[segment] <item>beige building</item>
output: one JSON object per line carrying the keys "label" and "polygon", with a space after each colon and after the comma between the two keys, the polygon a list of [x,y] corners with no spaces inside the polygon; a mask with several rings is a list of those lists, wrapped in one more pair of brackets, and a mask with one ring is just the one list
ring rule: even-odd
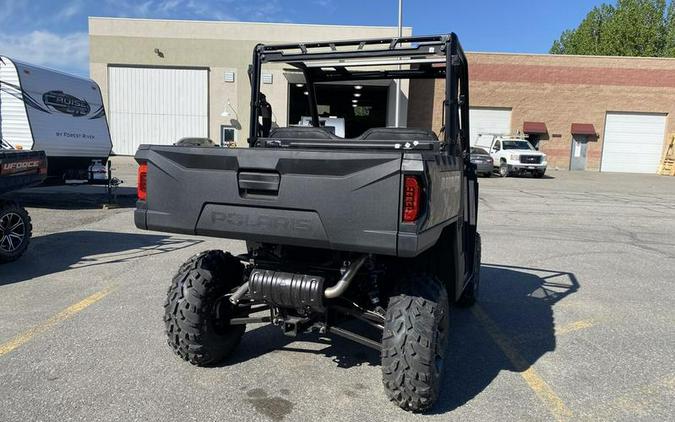
{"label": "beige building", "polygon": [[[126,19],[91,17],[89,21],[90,76],[100,85],[107,111],[115,153],[128,155],[133,154],[141,143],[172,144],[182,137],[208,137],[217,143],[233,138],[239,146],[247,144],[250,92],[247,70],[251,61],[253,48],[258,43],[279,43],[366,38],[385,38],[397,35],[397,27],[308,25],[261,23]],[[296,72],[278,66],[263,69],[262,90],[273,107],[273,119],[277,125],[298,124],[307,102],[303,93],[303,77]],[[378,126],[393,125],[395,118],[395,81],[384,81],[363,85],[360,102],[366,105],[371,95],[373,103],[383,103],[382,109],[372,111]],[[352,105],[352,86],[328,90],[316,87],[320,112],[332,117]],[[407,113],[408,83],[401,85],[400,122],[405,125]],[[404,28],[404,34],[412,34],[412,28]],[[351,126],[347,118],[347,134]]]}
{"label": "beige building", "polygon": [[[528,134],[531,142],[549,156],[549,166],[559,169],[655,173],[667,143],[675,129],[675,59],[660,58],[606,57],[516,54],[469,53],[471,121],[472,143],[477,143],[480,133],[517,134]],[[439,129],[441,125],[441,102],[444,86],[443,81],[414,81],[411,85],[409,125]]]}

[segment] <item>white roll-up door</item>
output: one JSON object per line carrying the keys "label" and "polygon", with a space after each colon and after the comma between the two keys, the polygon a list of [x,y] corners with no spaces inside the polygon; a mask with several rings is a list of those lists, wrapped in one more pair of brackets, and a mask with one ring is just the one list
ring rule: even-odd
{"label": "white roll-up door", "polygon": [[611,112],[606,115],[601,167],[601,171],[613,172],[656,173],[661,156],[664,143],[666,120],[666,114],[628,113]]}
{"label": "white roll-up door", "polygon": [[133,155],[140,144],[157,144],[170,145],[184,137],[208,137],[208,71],[203,69],[150,68],[140,67],[111,67],[109,69],[109,121],[114,153],[121,155]]}
{"label": "white roll-up door", "polygon": [[498,135],[511,135],[511,109],[503,108],[484,108],[470,108],[470,144],[475,145],[479,135],[483,134]]}

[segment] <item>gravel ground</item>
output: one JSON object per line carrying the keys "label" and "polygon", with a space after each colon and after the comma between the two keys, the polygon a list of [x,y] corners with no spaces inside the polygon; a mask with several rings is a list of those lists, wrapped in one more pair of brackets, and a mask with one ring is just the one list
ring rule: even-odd
{"label": "gravel ground", "polygon": [[479,226],[484,242],[481,299],[478,308],[454,311],[443,393],[438,404],[429,415],[410,415],[387,401],[382,391],[378,353],[347,341],[313,337],[285,338],[276,327],[250,325],[237,352],[226,364],[213,368],[194,368],[173,356],[164,340],[161,308],[169,281],[177,266],[194,253],[212,248],[243,252],[242,242],[139,231],[133,225],[134,164],[130,159],[117,158],[114,165],[123,181],[118,207],[101,208],[107,199],[99,187],[46,187],[14,194],[27,204],[35,225],[35,237],[27,254],[20,261],[0,267],[0,421],[51,420],[156,421],[173,420],[351,420],[355,421],[456,420],[669,420],[675,412],[675,323],[673,276],[675,265],[675,179],[648,175],[551,172],[548,178],[481,179]]}

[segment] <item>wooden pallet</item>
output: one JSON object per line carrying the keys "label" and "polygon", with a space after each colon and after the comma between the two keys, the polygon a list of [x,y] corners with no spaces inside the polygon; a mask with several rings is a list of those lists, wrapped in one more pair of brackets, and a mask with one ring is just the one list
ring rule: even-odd
{"label": "wooden pallet", "polygon": [[661,175],[675,176],[675,134],[670,134],[670,141],[662,160],[657,173]]}

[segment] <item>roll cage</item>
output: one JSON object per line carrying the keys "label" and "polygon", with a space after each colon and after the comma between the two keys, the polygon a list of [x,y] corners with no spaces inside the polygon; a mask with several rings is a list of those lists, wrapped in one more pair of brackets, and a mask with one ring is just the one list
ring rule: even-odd
{"label": "roll cage", "polygon": [[268,63],[283,63],[302,73],[305,80],[312,126],[319,127],[315,84],[322,83],[392,79],[445,79],[445,95],[443,106],[442,140],[447,151],[467,156],[469,152],[469,92],[467,59],[455,33],[444,35],[338,41],[269,45],[259,44],[254,48],[252,63],[249,69],[251,89],[249,146],[255,146],[260,134],[261,107],[265,102],[260,90],[262,65]]}

